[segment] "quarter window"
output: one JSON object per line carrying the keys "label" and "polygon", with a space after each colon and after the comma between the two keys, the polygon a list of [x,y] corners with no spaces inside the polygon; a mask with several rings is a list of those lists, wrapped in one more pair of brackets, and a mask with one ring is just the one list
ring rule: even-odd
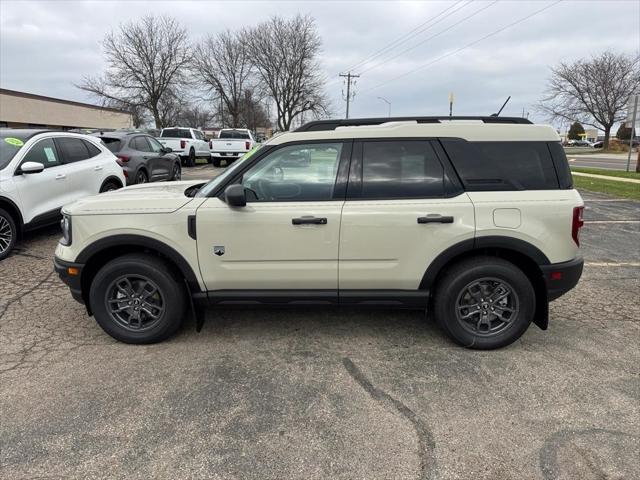
{"label": "quarter window", "polygon": [[362,164],[362,199],[424,198],[444,196],[444,174],[443,169],[429,141],[407,140],[409,141],[372,141],[363,143]]}
{"label": "quarter window", "polygon": [[261,160],[243,175],[242,183],[248,190],[247,200],[257,202],[310,201],[332,200],[339,161],[343,150],[343,143],[328,143],[323,144],[294,145],[283,147],[271,153]]}
{"label": "quarter window", "polygon": [[23,162],[36,162],[41,164],[46,168],[60,165],[59,155],[53,139],[49,138],[40,141],[35,144],[24,157]]}
{"label": "quarter window", "polygon": [[474,191],[511,190],[536,190],[555,189],[559,188],[558,180],[551,156],[546,142],[507,141],[469,142],[463,140],[449,139],[443,139],[442,143],[456,170],[464,183],[467,190]]}
{"label": "quarter window", "polygon": [[59,149],[62,157],[65,163],[71,163],[84,160],[90,158],[91,156],[85,142],[78,138],[66,137],[62,137],[60,138],[56,138],[55,142]]}

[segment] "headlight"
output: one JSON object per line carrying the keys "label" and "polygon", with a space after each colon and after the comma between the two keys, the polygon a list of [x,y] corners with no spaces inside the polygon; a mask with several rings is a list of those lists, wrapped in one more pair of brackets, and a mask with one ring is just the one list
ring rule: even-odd
{"label": "headlight", "polygon": [[63,217],[60,223],[61,230],[63,235],[59,242],[62,246],[70,246],[72,242],[72,226],[71,217],[63,213]]}

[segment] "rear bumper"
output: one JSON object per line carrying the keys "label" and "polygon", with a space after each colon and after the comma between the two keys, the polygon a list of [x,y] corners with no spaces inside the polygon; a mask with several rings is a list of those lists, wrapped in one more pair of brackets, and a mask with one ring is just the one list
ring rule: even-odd
{"label": "rear bumper", "polygon": [[576,286],[582,274],[584,263],[583,257],[578,257],[570,261],[547,265],[540,266],[543,273],[548,294],[548,300],[551,301],[556,299],[563,295]]}
{"label": "rear bumper", "polygon": [[[83,294],[82,296],[81,278],[84,265],[65,261],[55,257],[54,260],[54,269],[64,284],[65,283],[69,288],[72,296],[77,302],[84,304]],[[72,275],[69,270],[70,269],[76,269],[77,273]]]}
{"label": "rear bumper", "polygon": [[247,152],[219,152],[211,151],[211,156],[217,158],[223,159],[227,159],[231,158],[233,159],[237,159],[244,155]]}

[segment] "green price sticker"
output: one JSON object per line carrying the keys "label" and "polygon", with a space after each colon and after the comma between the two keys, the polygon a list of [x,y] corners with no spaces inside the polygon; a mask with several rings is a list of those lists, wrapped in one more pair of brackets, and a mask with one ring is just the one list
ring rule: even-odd
{"label": "green price sticker", "polygon": [[24,142],[18,138],[8,137],[4,139],[5,143],[18,147],[22,147],[24,144]]}

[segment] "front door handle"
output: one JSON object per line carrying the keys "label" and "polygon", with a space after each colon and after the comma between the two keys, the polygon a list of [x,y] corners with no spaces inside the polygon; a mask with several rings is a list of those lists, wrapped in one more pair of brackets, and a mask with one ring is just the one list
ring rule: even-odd
{"label": "front door handle", "polygon": [[57,174],[55,177],[56,180],[65,179],[66,177],[66,175],[62,174]]}
{"label": "front door handle", "polygon": [[292,224],[295,225],[313,224],[318,225],[327,225],[327,218],[323,217],[304,216],[302,217],[292,219]]}
{"label": "front door handle", "polygon": [[454,222],[454,216],[445,216],[438,214],[429,214],[429,215],[417,218],[417,224],[438,223],[445,223],[450,224]]}

